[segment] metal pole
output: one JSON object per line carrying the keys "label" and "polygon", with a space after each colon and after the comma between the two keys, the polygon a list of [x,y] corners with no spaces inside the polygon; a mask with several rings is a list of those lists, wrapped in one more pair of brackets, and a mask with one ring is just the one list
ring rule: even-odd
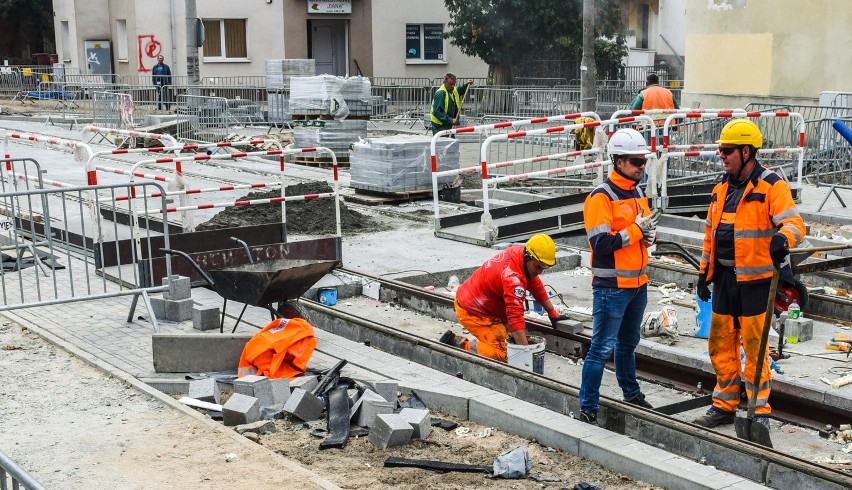
{"label": "metal pole", "polygon": [[196,18],[197,20],[196,0],[185,0],[186,30],[187,68],[187,75],[189,83],[195,85],[200,84],[199,54],[199,50],[197,45]]}
{"label": "metal pole", "polygon": [[595,9],[595,0],[583,0],[583,51],[581,63],[581,77],[580,112],[592,112],[596,111],[596,68],[594,47]]}

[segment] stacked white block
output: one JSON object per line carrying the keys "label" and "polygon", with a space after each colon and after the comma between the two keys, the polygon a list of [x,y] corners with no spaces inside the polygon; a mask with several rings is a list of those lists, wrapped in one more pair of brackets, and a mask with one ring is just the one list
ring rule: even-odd
{"label": "stacked white block", "polygon": [[[396,135],[366,140],[354,144],[350,158],[351,188],[387,193],[432,190],[431,171],[430,138],[425,136],[409,135]],[[438,171],[459,169],[459,145],[457,140],[446,138],[440,138],[435,146],[438,157]],[[454,177],[448,176],[439,179],[439,185],[451,182]]]}

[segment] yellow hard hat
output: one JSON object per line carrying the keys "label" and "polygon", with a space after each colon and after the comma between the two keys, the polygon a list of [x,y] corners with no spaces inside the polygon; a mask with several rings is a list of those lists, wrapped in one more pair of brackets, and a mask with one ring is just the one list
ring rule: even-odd
{"label": "yellow hard hat", "polygon": [[549,266],[555,265],[556,261],[556,247],[552,238],[545,234],[536,234],[527,241],[525,246],[527,253],[535,259]]}
{"label": "yellow hard hat", "polygon": [[727,123],[721,131],[720,138],[716,143],[721,144],[744,145],[750,145],[756,148],[761,148],[763,140],[761,132],[758,126],[750,120],[741,118],[734,119]]}

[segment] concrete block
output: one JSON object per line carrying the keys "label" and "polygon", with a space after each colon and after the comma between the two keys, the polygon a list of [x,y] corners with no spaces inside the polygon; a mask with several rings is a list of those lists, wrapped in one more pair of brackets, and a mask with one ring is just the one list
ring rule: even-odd
{"label": "concrete block", "polygon": [[206,378],[208,379],[195,380],[191,380],[189,384],[189,397],[202,401],[204,401],[219,404],[221,403],[221,392],[215,379],[213,378]]}
{"label": "concrete block", "polygon": [[379,414],[370,430],[368,438],[369,442],[381,449],[404,445],[409,443],[414,430],[408,422],[397,414]]}
{"label": "concrete block", "polygon": [[290,384],[288,379],[284,378],[277,378],[275,379],[270,379],[274,404],[284,404],[289,399],[290,393]]}
{"label": "concrete block", "polygon": [[321,417],[326,404],[317,397],[301,388],[298,388],[293,390],[290,396],[284,406],[283,410],[288,413],[304,421],[312,421],[317,420]]}
{"label": "concrete block", "polygon": [[192,307],[193,303],[192,299],[179,300],[175,301],[152,297],[150,299],[154,315],[157,319],[175,322],[189,321],[192,317]]}
{"label": "concrete block", "polygon": [[165,304],[166,300],[162,298],[156,297],[151,297],[150,301],[153,312],[150,312],[153,316],[159,320],[166,320]]}
{"label": "concrete block", "polygon": [[371,427],[377,415],[393,413],[396,405],[392,402],[388,402],[382,397],[370,389],[364,391],[361,397],[352,408],[350,411],[350,418],[354,418],[354,424],[364,427]]}
{"label": "concrete block", "polygon": [[396,408],[396,404],[398,401],[398,393],[399,387],[397,382],[386,380],[379,381],[373,380],[357,380],[363,382],[368,388],[382,397],[386,401],[394,403],[394,408]]}
{"label": "concrete block", "polygon": [[163,373],[218,372],[237,369],[241,355],[246,343],[250,340],[253,334],[184,333],[153,333],[152,340],[153,362],[156,373]]}
{"label": "concrete block", "polygon": [[234,426],[248,424],[256,422],[260,419],[260,405],[258,400],[254,397],[243,395],[238,393],[234,393],[223,406],[222,412],[223,416],[223,421],[225,426]]}
{"label": "concrete block", "polygon": [[169,285],[169,289],[163,292],[163,299],[176,301],[190,299],[191,297],[191,285],[189,277],[177,275],[172,275],[170,283],[167,277],[162,279],[162,285]]}
{"label": "concrete block", "polygon": [[215,306],[194,306],[191,313],[193,326],[194,329],[202,331],[218,329],[220,326],[220,309]]}
{"label": "concrete block", "polygon": [[289,381],[289,385],[291,392],[297,388],[304,389],[302,390],[310,392],[319,385],[318,377],[314,375],[307,375],[294,378]]}
{"label": "concrete block", "polygon": [[805,342],[813,339],[813,320],[808,318],[788,319],[785,322],[785,337],[789,338],[794,337],[792,338],[798,337],[798,342]]}
{"label": "concrete block", "polygon": [[421,439],[426,439],[430,434],[432,429],[431,422],[431,416],[428,410],[407,408],[403,408],[398,415],[407,421],[413,428],[412,438]]}
{"label": "concrete block", "polygon": [[460,393],[450,389],[443,389],[419,383],[412,383],[410,386],[405,383],[401,388],[402,393],[407,394],[412,393],[416,393],[426,406],[427,408],[460,418],[466,420],[469,418],[469,413],[468,402],[471,397],[469,395]]}
{"label": "concrete block", "polygon": [[234,428],[235,431],[240,434],[252,433],[266,435],[271,434],[276,432],[275,423],[271,420],[260,420],[256,422],[248,424],[239,425]]}
{"label": "concrete block", "polygon": [[273,405],[274,401],[271,381],[265,376],[250,375],[235,379],[233,384],[235,393],[241,394],[254,397],[258,399],[261,407],[265,407]]}

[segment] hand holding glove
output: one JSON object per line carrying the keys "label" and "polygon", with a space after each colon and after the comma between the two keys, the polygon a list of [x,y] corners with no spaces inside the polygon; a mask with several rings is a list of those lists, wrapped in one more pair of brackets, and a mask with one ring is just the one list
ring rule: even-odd
{"label": "hand holding glove", "polygon": [[652,244],[655,237],[657,224],[661,215],[661,211],[657,209],[650,212],[649,216],[644,216],[644,210],[641,210],[635,219],[635,224],[639,227],[643,234],[643,237],[647,243],[650,238]]}
{"label": "hand holding glove", "polygon": [[788,253],[788,242],[786,236],[780,233],[776,233],[771,240],[769,252],[775,268],[779,270],[781,265]]}
{"label": "hand holding glove", "polygon": [[711,293],[705,274],[699,274],[698,282],[696,288],[698,298],[702,301],[709,301],[711,297]]}

